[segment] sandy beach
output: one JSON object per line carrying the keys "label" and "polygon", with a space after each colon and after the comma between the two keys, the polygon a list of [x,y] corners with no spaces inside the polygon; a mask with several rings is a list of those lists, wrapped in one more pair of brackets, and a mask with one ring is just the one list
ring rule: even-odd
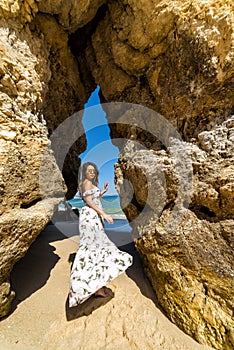
{"label": "sandy beach", "polygon": [[[77,223],[59,223],[63,227],[62,232],[54,225],[48,225],[32,245],[24,258],[16,264],[12,274],[12,285],[16,295],[11,314],[0,322],[0,350],[43,350],[47,349],[92,350],[150,349],[187,350],[206,350],[211,348],[200,345],[169,321],[157,303],[155,295],[148,280],[144,275],[140,260],[128,233],[111,231],[107,234],[122,249],[134,256],[134,265],[107,286],[110,290],[107,298],[91,298],[78,307],[70,309],[67,306],[70,268],[79,244],[79,237],[77,233]],[[65,229],[66,235],[62,234]]]}

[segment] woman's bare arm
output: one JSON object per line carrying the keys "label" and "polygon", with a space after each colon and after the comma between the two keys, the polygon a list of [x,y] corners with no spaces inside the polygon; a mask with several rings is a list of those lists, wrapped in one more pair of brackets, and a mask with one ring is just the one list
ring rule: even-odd
{"label": "woman's bare arm", "polygon": [[[92,195],[86,195],[88,196],[83,197],[84,201],[88,204],[87,205],[93,209],[107,221],[108,223],[113,224],[113,220],[111,216],[107,214],[101,209],[96,205],[94,203],[92,199]],[[84,181],[83,188],[83,192],[85,192],[89,190],[93,189],[93,186],[91,182],[89,181]]]}
{"label": "woman's bare arm", "polygon": [[104,187],[103,191],[100,192],[100,196],[103,196],[106,191],[107,193],[109,186],[109,184],[108,183],[104,183]]}

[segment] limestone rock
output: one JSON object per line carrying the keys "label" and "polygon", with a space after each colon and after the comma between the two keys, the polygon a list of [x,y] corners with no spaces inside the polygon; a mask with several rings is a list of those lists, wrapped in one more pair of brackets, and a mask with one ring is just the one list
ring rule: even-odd
{"label": "limestone rock", "polygon": [[37,12],[38,10],[38,2],[42,0],[34,1],[36,0],[29,0],[25,1],[21,0],[14,0],[16,1],[11,0],[7,1],[1,0],[0,3],[0,12],[3,18],[10,21],[13,26],[23,27],[25,23],[29,23],[33,18]]}
{"label": "limestone rock", "polygon": [[210,129],[217,123],[221,123],[231,112],[233,105],[233,25],[233,1],[227,1],[176,1],[155,1],[149,0],[142,2],[132,1],[114,1],[108,3],[108,10],[104,19],[99,24],[88,46],[86,56],[88,64],[96,80],[100,84],[105,100],[114,100],[138,103],[152,108],[170,120],[178,129],[183,137],[187,139],[197,136],[199,132]]}
{"label": "limestone rock", "polygon": [[[0,51],[1,128],[0,133],[1,155],[0,204],[2,232],[1,286],[0,315],[6,315],[13,293],[9,288],[9,273],[15,261],[21,258],[37,235],[49,220],[64,190],[61,171],[68,186],[68,198],[76,191],[79,160],[76,156],[84,151],[86,145],[80,118],[77,125],[82,136],[72,144],[65,160],[58,158],[60,143],[52,138],[57,127],[82,108],[91,91],[100,84],[102,101],[120,101],[146,106],[168,119],[186,142],[177,137],[171,144],[162,142],[159,135],[174,137],[163,124],[156,125],[153,115],[146,121],[142,116],[140,125],[135,124],[134,113],[129,125],[111,124],[111,137],[122,139],[116,143],[121,152],[116,170],[116,180],[125,212],[133,226],[136,245],[145,263],[145,269],[168,316],[185,331],[201,342],[219,349],[233,349],[233,322],[231,315],[233,307],[233,189],[233,76],[234,71],[233,18],[234,5],[232,0],[182,1],[161,0],[85,1],[0,0],[1,28]],[[65,125],[62,136],[66,149],[70,143],[66,141],[66,135],[74,136],[73,129]],[[120,122],[122,117],[113,111],[113,115],[106,113],[109,123]],[[41,169],[48,180],[48,187],[40,184]],[[183,152],[192,161],[182,162]],[[149,132],[157,126],[158,130],[156,136]]]}
{"label": "limestone rock", "polygon": [[[30,26],[31,30],[38,36],[43,36],[43,44],[47,49],[50,67],[50,79],[48,85],[48,91],[43,101],[43,106],[40,108],[45,118],[50,138],[56,133],[56,129],[65,120],[72,116],[74,112],[82,110],[90,90],[86,90],[81,80],[78,65],[68,45],[69,38],[67,32],[60,26],[59,26],[53,16],[38,14]],[[80,161],[76,155],[85,151],[86,141],[85,134],[81,132],[81,136],[74,144],[70,144],[69,149],[60,169],[61,170],[68,189],[66,196],[71,199],[77,191],[77,187],[78,169],[80,165]],[[70,134],[74,131],[68,121],[66,134],[57,135],[56,145],[54,140],[53,149],[58,150],[66,145],[61,143],[61,138],[65,144],[70,142]],[[83,128],[80,117],[76,126],[78,129],[83,131]]]}
{"label": "limestone rock", "polygon": [[[0,283],[3,291],[0,295],[0,316],[4,316],[9,310],[13,292],[7,291],[5,287],[8,282],[10,272],[15,262],[24,256],[28,248],[51,218],[58,204],[63,198],[66,191],[61,174],[62,167],[59,169],[53,154],[49,137],[60,123],[82,107],[87,98],[86,93],[80,80],[78,67],[68,45],[68,34],[58,26],[53,18],[47,15],[43,18],[38,14],[37,1],[0,1],[1,21],[1,33],[0,48],[1,52],[0,67],[0,92],[1,96],[0,127],[0,155],[1,159],[0,178],[1,243]],[[67,158],[70,162],[69,167],[73,167],[72,181],[77,180],[77,174],[79,163],[77,156]],[[85,150],[85,139],[83,135],[72,148],[76,148],[76,154]],[[79,129],[83,130],[80,118]],[[42,173],[46,182],[42,182],[41,177]],[[69,178],[64,171],[67,182]],[[77,188],[72,188],[73,194]]]}
{"label": "limestone rock", "polygon": [[11,304],[15,296],[15,293],[16,292],[12,291],[10,283],[8,280],[7,280],[3,282],[0,287],[0,291],[1,309],[1,315],[4,316],[8,314],[11,307]]}
{"label": "limestone rock", "polygon": [[14,297],[14,291],[11,290],[9,282],[7,278],[11,271],[14,264],[25,255],[30,245],[36,238],[50,220],[57,204],[63,198],[51,198],[49,199],[45,199],[28,208],[18,208],[1,215],[0,220],[0,231],[1,241],[0,245],[1,263],[0,275],[1,287],[0,299],[1,305],[1,316],[4,316],[9,313],[11,302]]}
{"label": "limestone rock", "polygon": [[[178,141],[173,141],[171,146],[165,150],[151,151],[129,147],[129,141],[124,145],[117,167],[116,185],[125,202],[121,204],[133,227],[136,246],[142,257],[147,275],[150,279],[160,303],[171,320],[202,344],[206,344],[219,349],[231,349],[233,345],[233,333],[234,325],[232,317],[234,302],[232,291],[234,287],[233,252],[234,237],[233,232],[234,193],[233,148],[234,144],[230,139],[233,117],[211,131],[198,134],[198,142],[203,149],[194,144]],[[184,194],[179,198],[178,172],[175,166],[175,158],[172,149],[174,143],[183,153],[189,155],[192,166],[192,188],[188,210],[184,206],[190,186],[185,181],[183,187]],[[130,185],[132,195],[131,199],[126,197],[130,192]],[[128,179],[127,186],[124,182],[123,178]]]}
{"label": "limestone rock", "polygon": [[89,0],[72,0],[74,1],[66,0],[56,0],[58,1],[51,0],[46,1],[40,1],[38,5],[39,11],[43,13],[47,13],[51,15],[56,15],[59,23],[62,27],[72,33],[78,29],[84,26],[94,18],[98,9],[105,3],[105,0],[97,0],[93,1]]}
{"label": "limestone rock", "polygon": [[[193,190],[189,199],[184,186],[184,203],[177,199],[178,183],[168,147],[165,153],[154,140],[149,140],[146,130],[152,130],[154,123],[152,118],[146,121],[142,131],[134,125],[134,114],[129,126],[111,125],[111,134],[113,138],[126,138],[141,142],[145,147],[141,150],[130,142],[119,141],[117,145],[121,151],[116,169],[116,182],[121,198],[123,208],[134,229],[134,237],[142,236],[136,244],[145,262],[145,267],[161,303],[167,311],[168,316],[183,329],[201,342],[219,349],[231,349],[233,345],[233,324],[231,318],[233,307],[232,291],[233,287],[233,254],[230,248],[233,244],[233,129],[233,46],[233,3],[229,1],[176,1],[141,1],[109,2],[105,17],[98,25],[86,49],[86,57],[88,66],[96,80],[100,85],[105,101],[113,100],[141,104],[151,108],[168,119],[184,139],[191,142],[186,148],[192,161],[192,178]],[[185,253],[184,245],[173,245],[176,230],[167,242],[158,233],[159,228],[161,234],[176,223],[177,216],[184,219],[178,222],[178,241],[187,242],[190,253]],[[199,294],[202,298],[195,300],[195,306],[181,300],[193,284],[195,295]],[[190,256],[195,256],[201,248],[202,259],[190,268]],[[120,114],[107,114],[109,123],[122,122]],[[177,274],[173,272],[172,265],[165,271],[164,266],[170,258],[178,268]],[[197,241],[201,242],[206,235],[208,247],[202,246],[196,248]],[[190,272],[184,272],[184,268],[196,271],[192,278]],[[172,211],[174,216],[172,221],[167,217]],[[206,300],[209,295],[207,309],[202,301]],[[151,254],[147,249],[148,235]],[[214,256],[213,263],[209,264],[210,256]],[[177,289],[183,291],[178,298]],[[156,156],[155,165],[151,161]],[[185,215],[188,204],[190,210]],[[187,237],[192,238],[191,242],[187,241]],[[160,287],[161,281],[164,287]]]}
{"label": "limestone rock", "polygon": [[202,344],[208,344],[214,348],[229,349],[233,348],[233,320],[232,316],[233,304],[233,295],[232,290],[234,285],[233,262],[233,251],[227,242],[220,233],[222,229],[219,223],[212,223],[199,219],[189,210],[175,231],[169,233],[165,230],[165,226],[168,222],[171,213],[165,211],[159,223],[152,228],[150,233],[144,235],[135,242],[145,263],[145,270],[156,291],[158,299],[171,320]]}

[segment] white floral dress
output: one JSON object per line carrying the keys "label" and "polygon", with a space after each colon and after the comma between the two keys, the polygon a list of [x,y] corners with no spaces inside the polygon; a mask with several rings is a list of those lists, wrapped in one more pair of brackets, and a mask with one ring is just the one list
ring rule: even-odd
{"label": "white floral dress", "polygon": [[[119,250],[112,241],[109,240],[104,230],[102,220],[95,210],[86,205],[81,209],[79,219],[80,244],[72,267],[70,280],[69,307],[75,306],[83,302],[99,289],[105,285],[127,269],[132,263],[132,256],[125,252]],[[83,193],[83,196],[92,195],[92,199],[95,204],[96,205],[101,208],[100,191],[97,187],[94,188]]]}

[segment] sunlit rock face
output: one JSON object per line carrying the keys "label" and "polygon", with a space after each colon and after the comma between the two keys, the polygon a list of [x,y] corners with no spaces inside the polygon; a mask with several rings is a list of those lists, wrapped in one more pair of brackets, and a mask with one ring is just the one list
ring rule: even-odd
{"label": "sunlit rock face", "polygon": [[110,4],[104,20],[100,22],[86,51],[88,61],[95,77],[102,87],[102,92],[106,100],[115,99],[136,103],[140,103],[154,109],[172,121],[186,139],[197,136],[200,131],[211,128],[231,113],[233,105],[233,22],[232,14],[233,6],[231,1],[171,1],[115,1]]}
{"label": "sunlit rock face", "polygon": [[[88,95],[80,80],[79,70],[75,59],[68,46],[68,34],[56,21],[50,14],[38,14],[38,1],[0,1],[1,25],[1,32],[0,47],[1,52],[0,67],[1,120],[0,131],[1,174],[0,181],[0,211],[1,215],[0,224],[1,237],[0,248],[1,259],[0,264],[0,315],[4,317],[9,311],[11,302],[14,295],[9,283],[9,274],[15,262],[24,256],[28,248],[49,221],[58,203],[67,191],[52,152],[49,137],[60,123],[76,111],[82,109]],[[65,175],[72,176],[68,169],[72,168],[76,180],[79,163],[77,157],[68,157],[69,163],[64,170]],[[74,147],[77,154],[85,150],[85,137],[81,138]],[[46,187],[42,188],[44,184],[44,178],[48,182]],[[70,136],[73,130],[68,130]],[[44,177],[39,178],[42,172]]]}
{"label": "sunlit rock face", "polygon": [[[159,113],[170,122],[185,141],[173,140],[165,145],[150,134],[156,123],[153,117],[146,120],[143,128],[139,129],[132,118],[131,126],[111,125],[111,137],[130,140],[117,145],[121,151],[116,169],[116,183],[126,215],[132,224],[136,246],[142,257],[146,272],[167,315],[181,328],[200,342],[218,349],[230,349],[234,348],[233,319],[233,201],[234,195],[233,172],[233,103],[234,99],[233,78],[234,68],[233,1],[161,1],[151,0],[103,1],[65,1],[0,1],[1,25],[1,59],[0,64],[1,90],[1,214],[1,275],[0,312],[2,316],[8,313],[13,294],[9,285],[9,274],[15,262],[23,256],[31,243],[47,223],[63,193],[71,197],[76,189],[79,160],[76,155],[83,152],[86,146],[84,135],[72,145],[62,170],[54,159],[50,141],[57,128],[75,112],[81,109],[97,83],[101,86],[101,101],[117,101],[143,105]],[[40,182],[41,164],[45,176],[51,180],[42,197]],[[125,117],[107,111],[108,122],[115,123]],[[63,142],[74,130],[69,125],[63,129]],[[183,160],[183,152],[189,161],[176,162],[175,155]],[[59,140],[51,142],[55,150],[59,150]],[[65,190],[61,175],[61,169],[67,188]],[[82,130],[81,119],[77,125]]]}
{"label": "sunlit rock face", "polygon": [[[234,199],[233,138],[234,65],[233,56],[233,14],[234,6],[231,1],[138,1],[110,2],[104,19],[100,21],[85,51],[88,64],[96,80],[100,85],[105,101],[113,100],[141,104],[151,108],[170,121],[187,143],[177,144],[177,152],[181,147],[181,154],[187,153],[191,164],[182,164],[191,176],[186,179],[182,192],[185,196],[184,201],[178,200],[178,185],[183,174],[176,171],[175,166],[176,161],[171,148],[161,146],[147,133],[154,128],[154,120],[145,118],[144,130],[137,130],[138,123],[134,126],[134,112],[131,127],[111,126],[113,138],[126,137],[131,140],[123,144],[116,169],[116,182],[126,215],[132,223],[136,246],[142,256],[146,272],[154,287],[160,303],[174,322],[200,342],[221,349],[232,349],[234,345],[233,324],[233,241],[233,203]],[[110,123],[123,120],[124,116],[107,112],[107,117]],[[185,195],[189,189],[186,180],[193,184],[190,196]],[[135,140],[139,140],[142,147],[131,144]]]}
{"label": "sunlit rock face", "polygon": [[[117,180],[117,186],[122,196],[122,205],[126,205],[125,212],[132,222],[135,244],[142,257],[147,275],[151,281],[161,304],[171,320],[201,343],[210,345],[215,348],[231,349],[234,329],[232,312],[234,304],[232,289],[234,280],[233,261],[233,235],[234,223],[233,219],[234,205],[233,200],[234,188],[233,179],[234,167],[234,143],[230,142],[233,135],[234,116],[212,130],[200,133],[198,144],[178,141],[166,150],[159,150],[137,149],[129,142],[125,145],[116,168]],[[182,169],[182,176],[187,172],[189,176],[183,179],[176,166]],[[181,158],[175,157],[175,151],[181,154]],[[188,157],[190,162],[183,161],[183,157]],[[184,202],[188,203],[189,209],[184,208]],[[129,201],[133,192],[133,201]],[[189,190],[191,196],[188,202]],[[130,182],[123,182],[126,178]]]}

